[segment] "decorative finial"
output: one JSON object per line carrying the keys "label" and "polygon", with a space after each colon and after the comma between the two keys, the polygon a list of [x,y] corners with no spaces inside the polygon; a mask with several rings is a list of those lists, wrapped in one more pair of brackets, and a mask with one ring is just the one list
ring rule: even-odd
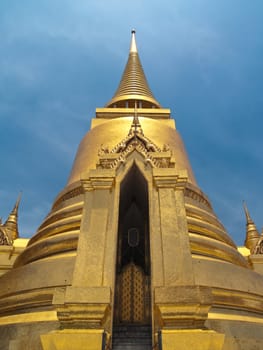
{"label": "decorative finial", "polygon": [[140,133],[142,135],[143,135],[143,131],[140,123],[139,118],[137,114],[137,102],[135,99],[134,104],[134,114],[132,124],[129,133],[129,135],[133,135],[132,134],[137,138],[137,134]]}
{"label": "decorative finial", "polygon": [[135,33],[136,33],[135,29],[132,29],[131,33],[132,35],[130,49],[130,53],[137,53],[137,49],[135,37]]}
{"label": "decorative finial", "polygon": [[244,200],[243,201],[243,205],[246,217],[247,224],[252,223],[253,223],[253,221],[250,216],[247,206]]}
{"label": "decorative finial", "polygon": [[257,243],[259,238],[259,234],[255,225],[250,215],[247,207],[245,201],[243,201],[244,211],[245,209],[246,221],[246,234],[245,245],[250,251],[252,254],[254,247],[255,247]]}
{"label": "decorative finial", "polygon": [[17,199],[13,209],[9,215],[4,225],[5,229],[6,229],[10,240],[13,241],[17,238],[19,237],[18,226],[18,210],[21,198],[21,196],[22,192],[20,192]]}
{"label": "decorative finial", "polygon": [[22,195],[22,191],[21,190],[19,194],[13,210],[14,211],[16,211],[17,213],[18,209],[21,199]]}

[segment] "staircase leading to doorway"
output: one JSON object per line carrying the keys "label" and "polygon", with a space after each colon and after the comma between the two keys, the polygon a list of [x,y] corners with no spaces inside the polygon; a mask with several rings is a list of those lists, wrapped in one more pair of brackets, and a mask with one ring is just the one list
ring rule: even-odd
{"label": "staircase leading to doorway", "polygon": [[112,350],[152,350],[152,337],[151,326],[129,325],[120,325],[114,326],[113,333],[112,346]]}

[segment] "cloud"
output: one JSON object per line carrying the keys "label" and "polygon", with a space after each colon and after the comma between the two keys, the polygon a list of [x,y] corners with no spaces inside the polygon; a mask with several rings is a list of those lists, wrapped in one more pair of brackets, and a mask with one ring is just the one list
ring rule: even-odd
{"label": "cloud", "polygon": [[[23,1],[14,0],[0,3],[0,49],[2,53],[0,60],[0,132],[1,140],[0,157],[4,170],[0,175],[0,215],[4,216],[13,205],[19,191],[24,190],[20,219],[22,232],[33,232],[43,219],[44,211],[50,207],[55,196],[65,185],[78,143],[89,128],[90,118],[94,116],[95,108],[103,106],[112,96],[119,82],[127,58],[131,28],[137,28],[137,42],[141,59],[151,87],[157,99],[163,105],[171,108],[188,150],[193,168],[201,188],[208,194],[221,220],[240,245],[243,239],[239,238],[244,226],[241,202],[246,199],[256,222],[261,225],[263,191],[261,187],[262,161],[262,87],[263,81],[262,58],[262,42],[263,28],[261,16],[263,6],[258,2],[239,5],[225,1],[215,3],[207,0],[193,1],[151,1],[136,0],[131,3],[119,0],[107,1],[103,0],[91,2],[67,0]],[[5,199],[1,202],[1,193]]]}

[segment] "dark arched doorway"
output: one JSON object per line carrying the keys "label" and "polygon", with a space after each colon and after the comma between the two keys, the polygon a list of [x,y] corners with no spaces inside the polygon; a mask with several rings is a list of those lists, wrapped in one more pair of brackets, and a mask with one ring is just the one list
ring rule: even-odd
{"label": "dark arched doorway", "polygon": [[149,217],[148,194],[148,186],[145,179],[136,165],[134,164],[122,182],[120,188],[119,216],[118,233],[118,241],[116,275],[115,297],[114,325],[150,325],[151,321],[150,278],[150,257],[149,234]]}

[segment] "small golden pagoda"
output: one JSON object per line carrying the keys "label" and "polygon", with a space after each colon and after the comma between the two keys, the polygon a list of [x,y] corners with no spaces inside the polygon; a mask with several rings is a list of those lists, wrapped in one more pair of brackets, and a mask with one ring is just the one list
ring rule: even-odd
{"label": "small golden pagoda", "polygon": [[[241,350],[263,349],[263,275],[254,271],[252,260],[241,254],[213,211],[210,201],[197,184],[182,141],[168,109],[162,107],[151,92],[140,61],[133,29],[128,60],[117,91],[104,108],[97,108],[90,130],[81,141],[67,185],[57,196],[49,213],[25,249],[17,258],[12,269],[0,278],[0,348],[6,350],[90,350],[123,349],[190,350]],[[253,256],[262,250],[263,238],[259,235],[246,207],[247,222],[247,247]]]}

